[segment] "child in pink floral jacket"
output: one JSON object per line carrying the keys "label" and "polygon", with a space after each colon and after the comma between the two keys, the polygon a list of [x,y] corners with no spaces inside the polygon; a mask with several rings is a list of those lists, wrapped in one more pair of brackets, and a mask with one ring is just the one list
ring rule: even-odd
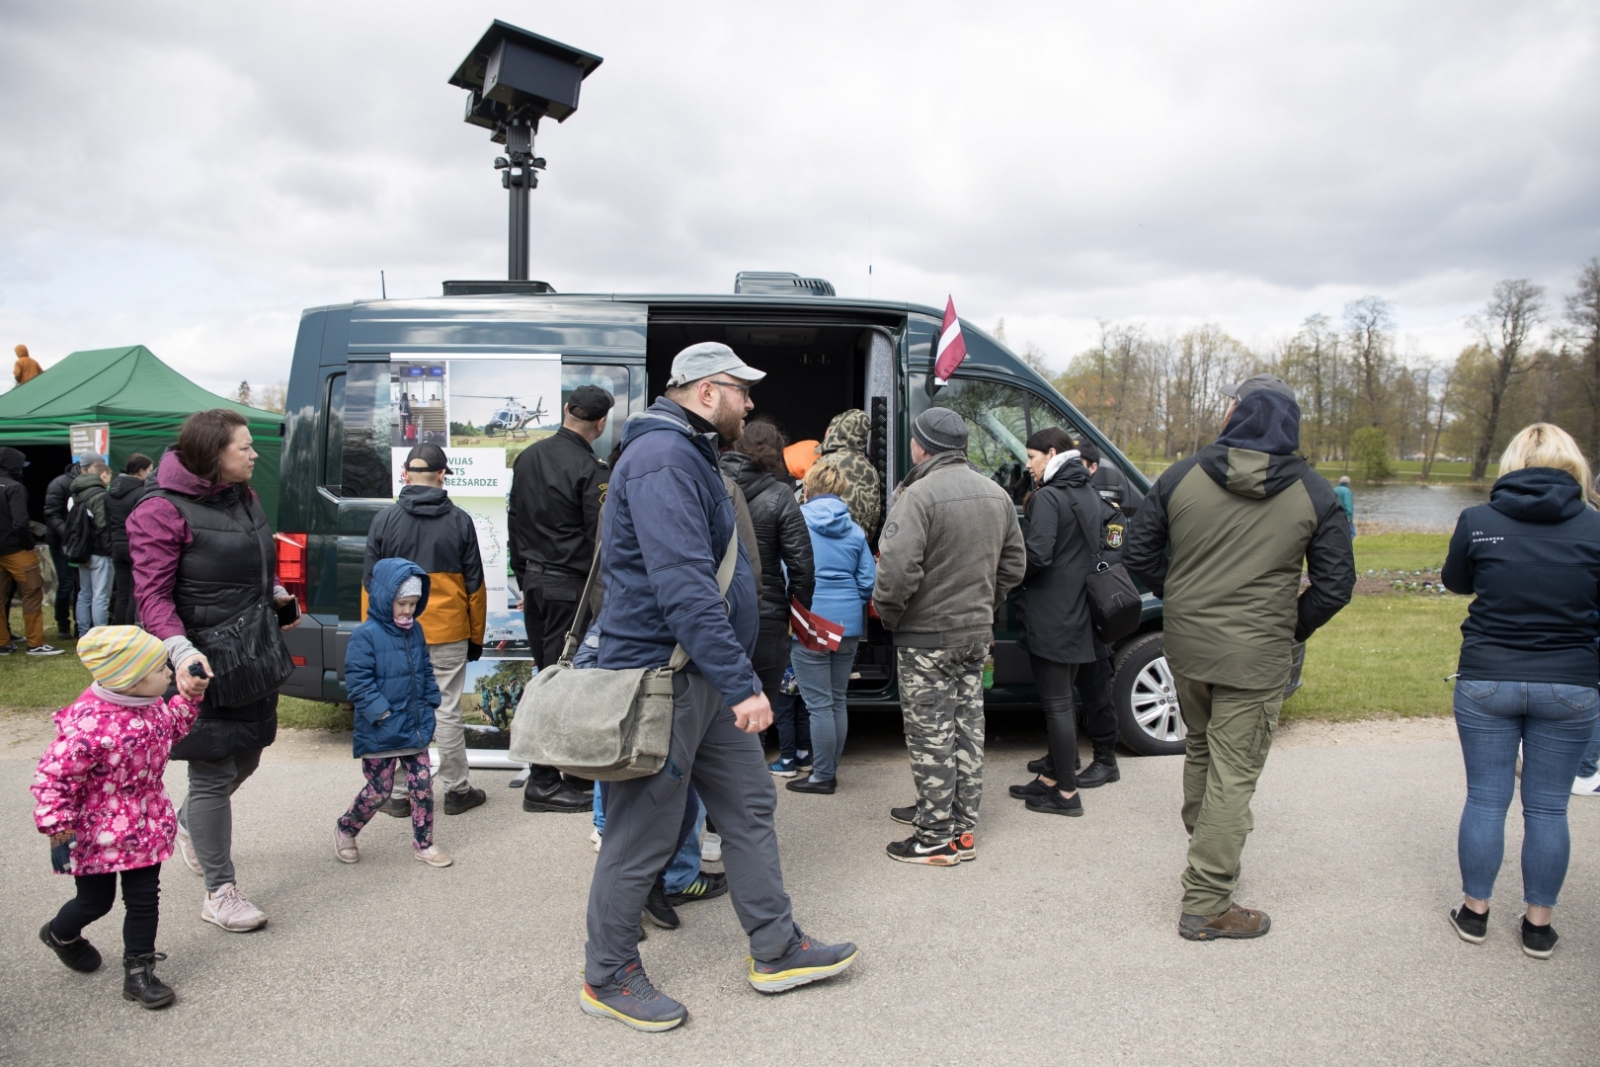
{"label": "child in pink floral jacket", "polygon": [[123,997],[147,1008],[166,1007],[176,994],[152,973],[153,964],[166,956],[155,953],[160,864],[172,854],[176,830],[175,813],[161,780],[173,743],[188,733],[199,708],[179,695],[169,702],[161,698],[172,680],[163,642],[135,626],[95,627],[78,642],[77,653],[96,679],[91,687],[54,717],[58,733],[40,760],[31,790],[37,800],[34,816],[39,831],[50,836],[52,866],[57,873],[74,875],[77,893],[40,932],[40,939],[71,969],[85,973],[97,970],[103,959],[80,931],[112,910],[119,871],[125,908]]}

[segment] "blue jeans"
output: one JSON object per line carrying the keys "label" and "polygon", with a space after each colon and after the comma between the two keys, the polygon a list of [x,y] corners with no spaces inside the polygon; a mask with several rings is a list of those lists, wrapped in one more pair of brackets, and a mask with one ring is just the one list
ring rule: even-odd
{"label": "blue jeans", "polygon": [[796,643],[791,650],[791,662],[809,713],[814,762],[811,778],[817,782],[835,779],[848,731],[847,691],[859,638],[845,637],[836,652],[813,652]]}
{"label": "blue jeans", "polygon": [[1598,719],[1590,741],[1582,757],[1576,776],[1580,778],[1588,778],[1600,773],[1600,719]]}
{"label": "blue jeans", "polygon": [[1458,851],[1464,894],[1477,899],[1489,900],[1503,860],[1505,821],[1515,787],[1515,766],[1520,742],[1523,758],[1521,785],[1525,832],[1521,858],[1525,904],[1554,908],[1568,867],[1570,848],[1567,809],[1572,782],[1600,715],[1600,691],[1597,687],[1462,679],[1455,684],[1454,709],[1466,770],[1468,794],[1459,826]]}
{"label": "blue jeans", "polygon": [[76,611],[79,637],[83,636],[92,627],[109,625],[110,620],[110,608],[114,577],[114,564],[111,556],[91,555],[88,561],[78,565],[79,588]]}

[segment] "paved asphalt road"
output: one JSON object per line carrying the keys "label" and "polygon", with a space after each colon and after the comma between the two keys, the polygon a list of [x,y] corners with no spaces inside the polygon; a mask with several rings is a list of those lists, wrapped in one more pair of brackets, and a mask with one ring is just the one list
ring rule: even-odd
{"label": "paved asphalt road", "polygon": [[[148,1014],[120,1000],[115,964],[90,977],[67,972],[35,940],[38,927],[67,896],[30,821],[27,785],[44,733],[0,719],[0,817],[13,845],[0,854],[5,969],[0,988],[0,1063],[52,1065],[417,1064],[1094,1064],[1596,1064],[1600,1053],[1600,801],[1574,800],[1572,865],[1556,924],[1563,940],[1549,963],[1523,957],[1516,942],[1519,830],[1513,826],[1487,944],[1467,946],[1445,924],[1456,886],[1455,830],[1464,784],[1449,725],[1292,731],[1274,752],[1261,786],[1241,898],[1274,916],[1273,932],[1260,942],[1191,944],[1175,934],[1184,837],[1177,815],[1181,761],[1125,759],[1122,783],[1088,793],[1084,819],[1029,814],[1004,792],[1042,742],[1036,723],[996,727],[977,861],[948,870],[893,863],[882,847],[903,832],[885,810],[912,797],[903,751],[891,729],[863,730],[831,798],[778,793],[783,864],[799,922],[818,937],[859,942],[861,962],[842,978],[769,999],[743,981],[745,945],[727,899],[684,907],[682,930],[654,933],[642,948],[651,977],[690,1007],[690,1022],[670,1035],[644,1035],[580,1014],[577,1001],[591,861],[585,816],[524,815],[504,773],[478,773],[490,805],[461,817],[439,818],[439,838],[459,859],[441,871],[412,862],[403,825],[380,815],[362,838],[363,862],[344,867],[330,853],[331,824],[360,784],[346,748],[313,735],[285,736],[237,798],[236,858],[243,888],[272,918],[263,932],[229,935],[199,921],[201,883],[175,860],[166,866],[160,948],[171,956],[159,971],[180,993],[173,1009]],[[89,932],[109,957],[119,944],[120,907]],[[182,765],[167,780],[181,799]]]}

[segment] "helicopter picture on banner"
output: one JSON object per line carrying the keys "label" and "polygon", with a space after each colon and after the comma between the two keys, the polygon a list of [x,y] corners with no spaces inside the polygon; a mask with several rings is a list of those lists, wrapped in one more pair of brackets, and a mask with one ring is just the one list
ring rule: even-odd
{"label": "helicopter picture on banner", "polygon": [[561,371],[558,359],[522,360],[520,359],[450,360],[448,390],[450,447],[504,447],[508,466],[530,444],[557,431],[561,420],[556,410],[561,394]]}
{"label": "helicopter picture on banner", "polygon": [[471,394],[455,394],[466,399],[484,399],[497,400],[501,402],[482,426],[484,435],[490,437],[502,434],[511,439],[524,440],[529,438],[528,427],[539,428],[547,416],[543,404],[543,395],[538,397],[531,408],[524,405],[521,398],[513,396],[496,397]]}

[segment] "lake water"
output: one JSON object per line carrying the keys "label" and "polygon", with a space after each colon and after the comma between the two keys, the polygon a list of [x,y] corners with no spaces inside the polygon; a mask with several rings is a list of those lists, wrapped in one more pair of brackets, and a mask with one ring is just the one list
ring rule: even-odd
{"label": "lake water", "polygon": [[1488,487],[1472,487],[1457,485],[1398,485],[1364,486],[1357,484],[1352,486],[1358,523],[1379,523],[1409,530],[1452,533],[1461,510],[1488,501]]}

